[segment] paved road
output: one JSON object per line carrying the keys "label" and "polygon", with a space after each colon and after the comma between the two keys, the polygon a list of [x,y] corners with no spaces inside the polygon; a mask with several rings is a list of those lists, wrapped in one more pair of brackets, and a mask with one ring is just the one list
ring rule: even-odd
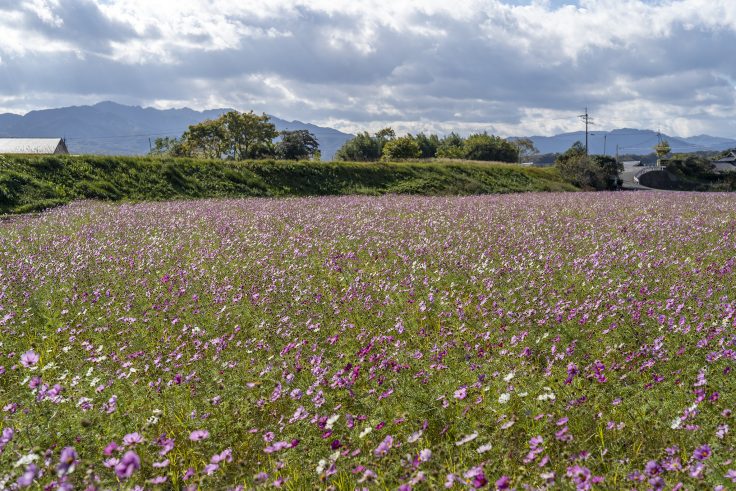
{"label": "paved road", "polygon": [[[638,173],[645,168],[642,167],[630,167],[632,168],[627,168],[619,175],[623,181],[622,188],[626,190],[639,190],[662,191],[668,191],[661,189],[653,188],[641,185],[634,178]],[[655,168],[650,170],[654,172],[661,171],[661,169]]]}

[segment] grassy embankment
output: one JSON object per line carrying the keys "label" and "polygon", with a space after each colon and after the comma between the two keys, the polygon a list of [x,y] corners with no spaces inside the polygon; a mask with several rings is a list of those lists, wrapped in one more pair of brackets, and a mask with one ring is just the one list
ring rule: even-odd
{"label": "grassy embankment", "polygon": [[343,163],[259,161],[255,162],[221,162],[187,159],[87,156],[0,157],[0,213],[20,213],[40,210],[82,199],[94,199],[116,201],[149,201],[202,198],[267,197],[363,194],[465,195],[533,191],[563,191],[576,189],[563,181],[552,169],[528,168],[506,164],[466,162],[396,163]]}

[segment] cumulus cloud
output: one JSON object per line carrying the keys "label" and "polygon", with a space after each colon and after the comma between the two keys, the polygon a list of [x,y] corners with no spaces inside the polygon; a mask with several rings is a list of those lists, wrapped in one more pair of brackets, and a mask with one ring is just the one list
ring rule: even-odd
{"label": "cumulus cloud", "polygon": [[500,134],[546,134],[579,128],[576,116],[586,104],[603,128],[626,126],[657,128],[677,134],[704,132],[727,136],[736,136],[736,59],[732,48],[736,39],[736,3],[731,0],[580,0],[576,3],[548,0],[454,0],[336,2],[332,0],[212,0],[40,0],[0,1],[0,108],[15,111],[105,99],[161,107],[231,107],[254,110],[354,131],[392,125],[400,131],[489,131]]}

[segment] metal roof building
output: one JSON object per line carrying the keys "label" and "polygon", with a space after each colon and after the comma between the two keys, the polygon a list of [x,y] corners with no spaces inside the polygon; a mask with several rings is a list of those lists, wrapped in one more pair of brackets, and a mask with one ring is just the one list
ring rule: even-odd
{"label": "metal roof building", "polygon": [[713,163],[719,164],[717,163],[723,163],[736,164],[736,152],[732,151],[730,153],[718,160]]}
{"label": "metal roof building", "polygon": [[0,138],[0,154],[30,154],[41,155],[64,154],[69,154],[65,141],[61,138]]}

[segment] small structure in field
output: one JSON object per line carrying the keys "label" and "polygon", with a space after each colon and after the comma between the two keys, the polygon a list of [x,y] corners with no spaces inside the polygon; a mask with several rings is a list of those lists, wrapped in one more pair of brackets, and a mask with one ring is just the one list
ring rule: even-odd
{"label": "small structure in field", "polygon": [[730,153],[719,159],[713,162],[715,172],[720,173],[732,172],[736,172],[736,152],[732,151]]}
{"label": "small structure in field", "polygon": [[50,155],[69,154],[64,138],[0,138],[0,154],[42,155]]}

